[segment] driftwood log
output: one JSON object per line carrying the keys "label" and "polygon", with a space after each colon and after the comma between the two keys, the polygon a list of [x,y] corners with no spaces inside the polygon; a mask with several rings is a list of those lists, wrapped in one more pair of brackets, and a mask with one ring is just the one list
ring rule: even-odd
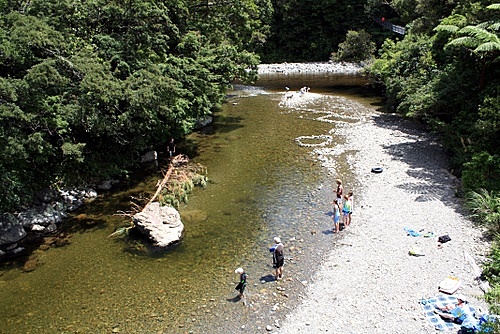
{"label": "driftwood log", "polygon": [[185,155],[180,154],[176,156],[172,159],[166,172],[162,180],[159,184],[155,193],[144,207],[153,202],[158,196],[167,183],[171,175],[174,170],[178,165],[187,163],[190,159]]}

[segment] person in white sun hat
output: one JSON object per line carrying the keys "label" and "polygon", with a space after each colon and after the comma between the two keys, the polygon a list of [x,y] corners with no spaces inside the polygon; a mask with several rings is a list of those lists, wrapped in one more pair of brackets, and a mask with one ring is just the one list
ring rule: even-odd
{"label": "person in white sun hat", "polygon": [[240,275],[240,280],[238,284],[235,288],[235,289],[239,291],[239,293],[238,297],[240,298],[244,298],[244,294],[245,288],[247,284],[247,279],[248,275],[245,273],[243,268],[237,268],[235,271],[235,273]]}
{"label": "person in white sun hat", "polygon": [[456,304],[449,304],[443,307],[438,307],[433,311],[437,314],[442,318],[446,320],[450,320],[458,324],[463,324],[466,319],[467,319],[468,315],[466,309],[467,298],[460,294],[455,295],[457,300]]}
{"label": "person in white sun hat", "polygon": [[279,237],[275,237],[274,240],[276,246],[274,249],[274,255],[276,266],[276,280],[279,280],[283,278],[284,255],[284,246],[281,242],[281,240]]}

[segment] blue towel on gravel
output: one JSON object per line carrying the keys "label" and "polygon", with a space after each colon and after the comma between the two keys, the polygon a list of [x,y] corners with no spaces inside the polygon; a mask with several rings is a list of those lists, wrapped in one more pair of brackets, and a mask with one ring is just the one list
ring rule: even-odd
{"label": "blue towel on gravel", "polygon": [[404,228],[404,229],[407,233],[409,235],[415,237],[421,236],[421,233],[418,232],[413,230],[414,229],[411,229],[407,227]]}
{"label": "blue towel on gravel", "polygon": [[[457,300],[455,296],[449,295],[439,295],[437,296],[426,300],[422,300],[421,302],[424,314],[430,323],[435,326],[437,330],[445,331],[452,330],[458,331],[461,327],[461,325],[456,324],[448,320],[445,320],[433,311],[438,307],[444,307],[449,304],[456,304]],[[465,310],[468,315],[468,319],[473,321],[477,320],[473,316],[476,311],[474,307],[467,303],[464,307],[466,308]],[[465,323],[467,320],[466,319],[462,325],[463,327],[468,326],[473,324]]]}

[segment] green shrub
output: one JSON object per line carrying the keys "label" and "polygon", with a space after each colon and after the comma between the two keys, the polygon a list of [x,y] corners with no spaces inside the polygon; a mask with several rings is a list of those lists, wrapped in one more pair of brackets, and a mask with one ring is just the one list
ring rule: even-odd
{"label": "green shrub", "polygon": [[497,233],[496,242],[493,243],[491,253],[489,257],[489,262],[484,265],[483,268],[482,278],[487,279],[491,286],[491,288],[485,295],[485,299],[490,306],[490,312],[493,314],[500,314],[500,249],[499,236]]}
{"label": "green shrub", "polygon": [[500,156],[496,155],[491,155],[487,152],[482,152],[473,154],[472,159],[464,164],[464,168],[462,174],[462,182],[465,190],[475,190],[481,188],[489,190],[494,190],[496,191],[500,189]]}
{"label": "green shrub", "polygon": [[189,199],[188,195],[191,193],[195,186],[205,188],[209,179],[204,175],[193,173],[185,178],[180,178],[183,180],[173,180],[169,182],[168,186],[164,188],[160,197],[160,202],[162,205],[166,205],[178,208],[181,203],[187,204]]}
{"label": "green shrub", "polygon": [[[471,211],[476,220],[481,224],[487,226],[492,234],[500,233],[500,198],[498,193],[494,192],[489,192],[484,189],[479,189],[479,192],[471,191],[468,196],[467,206]],[[500,250],[498,259],[500,260]]]}
{"label": "green shrub", "polygon": [[371,35],[363,30],[358,31],[348,31],[345,38],[345,41],[339,44],[338,52],[336,54],[332,54],[332,61],[352,61],[357,62],[366,60],[372,58],[375,51],[376,51],[376,47],[375,43],[371,39]]}

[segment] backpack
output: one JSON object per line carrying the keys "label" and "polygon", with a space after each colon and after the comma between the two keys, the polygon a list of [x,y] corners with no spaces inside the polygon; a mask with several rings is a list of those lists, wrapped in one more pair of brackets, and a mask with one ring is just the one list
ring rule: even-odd
{"label": "backpack", "polygon": [[451,237],[450,239],[449,235],[442,235],[444,236],[440,236],[438,239],[438,242],[443,243],[447,243],[445,242],[451,241]]}

